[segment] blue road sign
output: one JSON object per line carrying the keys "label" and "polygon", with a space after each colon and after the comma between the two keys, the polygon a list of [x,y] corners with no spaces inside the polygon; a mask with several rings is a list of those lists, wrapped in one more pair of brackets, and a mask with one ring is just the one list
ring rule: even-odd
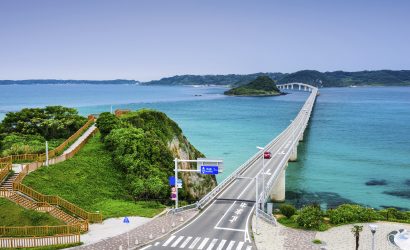
{"label": "blue road sign", "polygon": [[[169,185],[171,186],[175,186],[175,176],[170,176],[169,179]],[[182,186],[182,179],[178,179],[177,181],[177,185],[180,186]]]}
{"label": "blue road sign", "polygon": [[201,166],[201,174],[211,174],[213,175],[218,174],[218,166]]}
{"label": "blue road sign", "polygon": [[127,224],[131,222],[129,220],[128,217],[125,217],[123,220],[123,223]]}

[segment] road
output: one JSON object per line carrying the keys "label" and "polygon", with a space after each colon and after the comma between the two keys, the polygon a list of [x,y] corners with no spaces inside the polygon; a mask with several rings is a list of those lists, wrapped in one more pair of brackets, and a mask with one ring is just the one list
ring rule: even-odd
{"label": "road", "polygon": [[292,146],[296,145],[299,139],[296,135],[302,134],[309,118],[314,101],[312,95],[316,96],[316,93],[312,93],[298,115],[293,122],[294,126],[286,129],[271,143],[264,149],[272,152],[272,159],[265,159],[265,174],[262,174],[263,167],[262,152],[259,157],[224,190],[195,219],[173,234],[155,242],[142,249],[182,249],[227,250],[234,249],[239,250],[243,249],[245,250],[256,249],[251,239],[249,231],[249,225],[251,216],[255,207],[256,187],[255,183],[258,182],[258,193],[260,194],[263,187],[261,178],[265,178],[265,184],[276,173],[281,170],[289,158],[289,153]]}

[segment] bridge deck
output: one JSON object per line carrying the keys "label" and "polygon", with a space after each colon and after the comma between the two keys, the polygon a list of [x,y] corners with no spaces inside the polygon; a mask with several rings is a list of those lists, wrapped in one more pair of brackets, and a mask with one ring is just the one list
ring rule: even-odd
{"label": "bridge deck", "polygon": [[[251,216],[255,206],[256,188],[255,189],[256,176],[263,176],[258,179],[258,189],[262,190],[263,177],[265,180],[265,186],[268,191],[273,188],[281,171],[286,167],[293,148],[296,146],[302,136],[310,117],[318,90],[311,86],[311,93],[300,111],[292,123],[279,135],[264,148],[272,153],[272,158],[265,161],[265,174],[261,175],[262,169],[262,160],[261,153],[256,154],[252,157],[236,171],[216,188],[200,201],[199,205],[204,208],[200,215],[190,222],[184,227],[170,236],[152,244],[148,249],[175,249],[176,247],[182,249],[255,249],[248,231]],[[258,200],[264,199],[266,195],[260,192],[258,196]]]}

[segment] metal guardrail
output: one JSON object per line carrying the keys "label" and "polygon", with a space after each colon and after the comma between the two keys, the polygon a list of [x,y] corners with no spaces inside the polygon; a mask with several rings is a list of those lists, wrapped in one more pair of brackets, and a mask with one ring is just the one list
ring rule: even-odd
{"label": "metal guardrail", "polygon": [[192,204],[180,207],[176,209],[175,208],[171,210],[174,214],[178,213],[192,209],[196,209],[198,207],[197,203],[193,203],[195,204]]}
{"label": "metal guardrail", "polygon": [[[257,152],[243,164],[238,168],[229,176],[220,183],[215,188],[196,203],[198,209],[200,209],[208,205],[210,201],[212,201],[218,194],[232,183],[236,178],[239,175],[245,171],[256,161],[258,157],[261,157],[261,153]],[[312,91],[310,95],[294,120],[291,124],[276,137],[269,143],[264,147],[269,150],[279,139],[292,129],[294,123],[298,122],[301,123],[300,119],[303,118],[303,112],[306,108],[309,112],[307,120],[309,119],[313,105],[313,100],[315,99],[317,92],[317,88],[312,86],[311,85]],[[285,158],[286,162],[291,151],[288,149],[288,153]],[[300,138],[300,134],[294,138]],[[275,176],[273,173],[271,179]],[[303,127],[306,128],[306,123]],[[276,173],[277,178],[278,173]],[[305,106],[309,105],[309,107]]]}
{"label": "metal guardrail", "polygon": [[258,208],[257,207],[258,212],[257,210],[258,217],[266,221],[267,222],[276,226],[277,224],[276,218],[274,216],[270,215],[262,210]]}

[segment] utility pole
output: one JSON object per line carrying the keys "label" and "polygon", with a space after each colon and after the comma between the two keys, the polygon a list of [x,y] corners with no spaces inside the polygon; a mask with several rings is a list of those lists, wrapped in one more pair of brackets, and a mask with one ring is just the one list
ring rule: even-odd
{"label": "utility pole", "polygon": [[176,191],[175,205],[175,209],[179,208],[178,207],[178,188],[177,184],[178,180],[178,160],[176,157],[174,160],[175,166],[175,170],[174,168],[175,174],[174,186]]}

